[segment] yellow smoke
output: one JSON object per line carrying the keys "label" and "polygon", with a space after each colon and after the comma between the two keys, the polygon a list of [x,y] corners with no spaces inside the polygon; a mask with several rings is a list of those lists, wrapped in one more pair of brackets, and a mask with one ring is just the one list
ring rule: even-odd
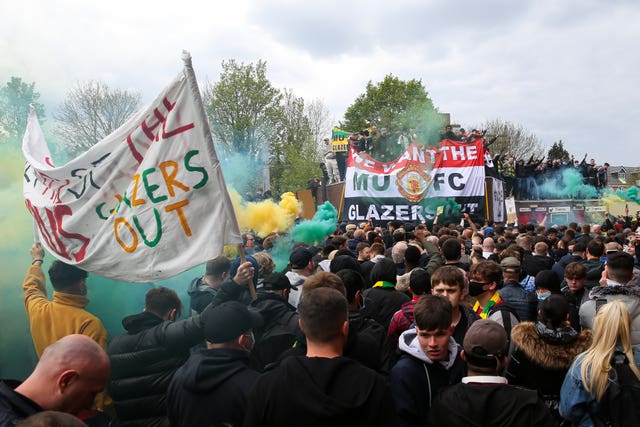
{"label": "yellow smoke", "polygon": [[627,202],[626,201],[617,195],[613,193],[607,193],[603,195],[602,200],[606,207],[608,211],[611,211],[613,206],[619,204],[623,205]]}
{"label": "yellow smoke", "polygon": [[293,227],[295,219],[301,211],[301,204],[292,192],[282,194],[280,203],[277,204],[270,200],[266,200],[258,202],[250,202],[244,201],[238,193],[234,190],[230,188],[229,192],[239,225],[241,230],[254,230],[260,237],[264,237],[274,232],[286,233]]}

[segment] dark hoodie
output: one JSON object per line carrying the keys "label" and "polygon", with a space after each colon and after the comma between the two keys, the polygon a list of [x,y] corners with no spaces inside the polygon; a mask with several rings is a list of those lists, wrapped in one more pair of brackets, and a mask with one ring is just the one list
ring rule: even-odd
{"label": "dark hoodie", "polygon": [[247,353],[241,350],[221,348],[217,349],[200,350],[193,354],[181,368],[176,371],[167,393],[167,405],[169,420],[172,426],[191,427],[218,425],[225,423],[235,426],[241,426],[243,422],[250,390],[259,376],[258,372],[249,368]]}
{"label": "dark hoodie", "polygon": [[394,425],[394,415],[393,402],[389,387],[380,375],[352,360],[344,357],[328,358],[296,356],[285,358],[276,369],[262,375],[256,383],[251,393],[244,426],[310,427],[321,426],[369,427]]}

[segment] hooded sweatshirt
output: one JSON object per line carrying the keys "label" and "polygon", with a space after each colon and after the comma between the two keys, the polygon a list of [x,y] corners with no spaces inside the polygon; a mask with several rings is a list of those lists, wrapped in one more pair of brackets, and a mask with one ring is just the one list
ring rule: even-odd
{"label": "hooded sweatshirt", "polygon": [[342,357],[331,358],[296,356],[291,356],[282,360],[281,364],[274,369],[262,375],[252,390],[246,415],[244,426],[276,426],[280,427],[295,426],[343,426],[347,427],[368,426],[387,426],[394,425],[394,411],[390,390],[383,377],[371,370],[348,358]]}
{"label": "hooded sweatshirt", "polygon": [[460,357],[460,348],[454,339],[450,337],[448,347],[449,352],[448,359],[434,362],[425,354],[420,345],[415,329],[409,329],[400,335],[398,348],[401,353],[401,357],[390,373],[390,382],[398,419],[397,425],[405,427],[426,425],[432,401],[443,387],[460,382],[466,374],[466,365]]}
{"label": "hooded sweatshirt", "polygon": [[167,393],[168,416],[172,426],[195,427],[199,426],[222,425],[222,423],[229,423],[234,426],[242,426],[250,390],[259,376],[259,373],[249,368],[247,353],[238,349],[204,349],[192,354],[185,364],[176,371]]}

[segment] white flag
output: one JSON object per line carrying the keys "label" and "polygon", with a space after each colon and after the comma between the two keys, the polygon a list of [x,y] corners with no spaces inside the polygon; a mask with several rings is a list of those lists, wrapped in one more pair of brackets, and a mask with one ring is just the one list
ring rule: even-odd
{"label": "white flag", "polygon": [[138,113],[124,125],[80,156],[61,167],[54,167],[34,110],[30,113],[22,148],[26,159],[23,189],[27,207],[33,215],[41,242],[56,258],[100,276],[130,282],[149,282],[171,277],[221,254],[224,245],[241,243],[240,233],[213,144],[192,69],[189,64],[149,107]]}

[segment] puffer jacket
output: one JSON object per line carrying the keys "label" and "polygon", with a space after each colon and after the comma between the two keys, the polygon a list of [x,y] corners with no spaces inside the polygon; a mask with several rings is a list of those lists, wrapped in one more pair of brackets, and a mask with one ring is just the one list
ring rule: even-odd
{"label": "puffer jacket", "polygon": [[111,364],[111,381],[107,387],[114,402],[116,411],[122,426],[168,426],[166,402],[166,392],[174,373],[189,357],[191,347],[203,341],[203,328],[200,315],[176,322],[164,320],[151,312],[143,312],[125,318],[122,323],[127,333],[116,336],[109,345],[107,350]]}

